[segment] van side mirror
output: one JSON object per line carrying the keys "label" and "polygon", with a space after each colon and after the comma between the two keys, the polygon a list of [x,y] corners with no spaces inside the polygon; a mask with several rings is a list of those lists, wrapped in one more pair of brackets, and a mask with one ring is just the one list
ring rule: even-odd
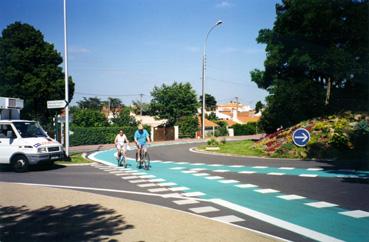
{"label": "van side mirror", "polygon": [[14,138],[14,134],[13,131],[7,131],[7,138]]}

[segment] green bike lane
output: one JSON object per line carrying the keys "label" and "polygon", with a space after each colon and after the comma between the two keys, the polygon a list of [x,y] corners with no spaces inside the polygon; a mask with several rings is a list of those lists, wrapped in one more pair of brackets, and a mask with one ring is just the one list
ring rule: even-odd
{"label": "green bike lane", "polygon": [[[309,175],[322,177],[353,176],[367,178],[368,172],[340,171],[328,171],[312,169],[303,169],[280,167],[264,167],[258,166],[250,167],[234,165],[193,163],[164,161],[164,162],[158,161],[152,164],[152,169],[144,172],[166,180],[166,182],[172,182],[176,184],[175,186],[188,188],[185,193],[198,192],[204,193],[200,198],[212,201],[225,201],[223,205],[231,204],[235,210],[240,209],[240,210],[247,209],[253,211],[257,215],[268,215],[263,217],[266,222],[270,221],[273,224],[314,239],[324,241],[344,240],[345,241],[369,241],[369,217],[353,217],[345,215],[349,211],[334,204],[331,206],[320,208],[306,205],[319,202],[308,198],[301,198],[289,200],[283,199],[280,197],[288,194],[283,194],[278,191],[274,191],[263,193],[259,187],[238,187],[240,181],[230,181],[230,183],[221,183],[228,180],[224,178],[216,179],[206,179],[212,176],[222,176],[229,172],[233,172],[249,174],[257,173],[259,174],[282,173],[290,176]],[[114,157],[114,150],[96,153],[95,158],[108,162],[115,167],[116,161]],[[135,161],[130,160],[131,170],[136,170]]]}

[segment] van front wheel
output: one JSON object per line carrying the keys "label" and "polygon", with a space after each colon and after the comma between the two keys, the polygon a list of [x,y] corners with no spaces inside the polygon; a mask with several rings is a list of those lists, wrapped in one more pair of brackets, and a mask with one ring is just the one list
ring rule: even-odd
{"label": "van front wheel", "polygon": [[23,155],[16,155],[12,160],[12,165],[15,172],[24,172],[28,170],[29,163],[27,157],[26,157]]}

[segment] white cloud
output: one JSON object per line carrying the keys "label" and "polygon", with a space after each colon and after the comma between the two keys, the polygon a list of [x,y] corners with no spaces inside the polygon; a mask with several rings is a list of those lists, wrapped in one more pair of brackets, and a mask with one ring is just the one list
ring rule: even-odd
{"label": "white cloud", "polygon": [[218,8],[228,8],[233,6],[233,4],[228,1],[222,1],[216,4],[217,9]]}

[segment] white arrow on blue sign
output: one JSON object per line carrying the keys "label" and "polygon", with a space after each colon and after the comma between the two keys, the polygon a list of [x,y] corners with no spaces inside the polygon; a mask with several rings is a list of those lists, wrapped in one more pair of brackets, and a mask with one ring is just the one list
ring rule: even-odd
{"label": "white arrow on blue sign", "polygon": [[294,144],[300,147],[304,147],[309,142],[310,138],[310,132],[303,128],[299,128],[294,131],[292,136]]}

